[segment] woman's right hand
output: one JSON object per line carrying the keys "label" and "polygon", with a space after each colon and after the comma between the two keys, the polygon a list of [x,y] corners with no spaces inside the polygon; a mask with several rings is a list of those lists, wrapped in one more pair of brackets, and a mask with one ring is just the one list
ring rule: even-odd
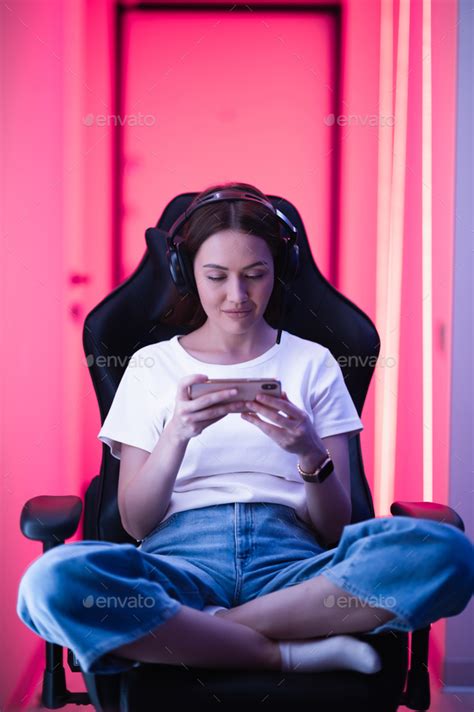
{"label": "woman's right hand", "polygon": [[206,381],[208,377],[203,374],[191,374],[180,379],[178,383],[174,413],[169,423],[180,441],[187,441],[199,434],[207,427],[231,413],[240,412],[246,401],[238,401],[223,403],[221,402],[230,397],[232,388],[205,394],[194,399],[190,399],[188,395],[188,386],[192,384]]}

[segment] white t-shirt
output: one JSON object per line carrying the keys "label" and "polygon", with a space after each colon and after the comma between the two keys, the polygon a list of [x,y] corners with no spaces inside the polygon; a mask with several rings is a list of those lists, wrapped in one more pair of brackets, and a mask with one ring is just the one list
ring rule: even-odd
{"label": "white t-shirt", "polygon": [[[112,455],[120,459],[122,442],[151,452],[174,412],[178,381],[186,375],[205,374],[209,378],[278,378],[290,401],[310,415],[317,434],[322,438],[342,433],[350,433],[350,438],[364,429],[345,383],[339,364],[326,347],[282,330],[281,341],[256,358],[236,364],[219,365],[203,362],[190,355],[180,343],[177,336],[139,349],[130,359],[97,439],[110,446]],[[169,506],[162,521],[178,511],[224,503],[243,502],[274,502],[293,507],[300,518],[311,524],[305,501],[304,483],[297,470],[298,456],[286,451],[255,425],[242,419],[239,413],[232,413],[205,428],[201,434],[190,439],[176,479]],[[263,420],[272,421],[259,414]]]}

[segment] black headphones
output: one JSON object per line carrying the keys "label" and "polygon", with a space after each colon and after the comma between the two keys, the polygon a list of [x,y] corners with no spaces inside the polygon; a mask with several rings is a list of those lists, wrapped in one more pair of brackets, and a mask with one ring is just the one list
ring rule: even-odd
{"label": "black headphones", "polygon": [[297,244],[298,231],[290,220],[267,199],[262,198],[258,195],[245,190],[231,188],[216,191],[201,198],[194,199],[186,210],[177,219],[173,224],[167,234],[167,256],[169,268],[172,279],[178,290],[182,293],[190,293],[199,298],[198,292],[195,280],[192,262],[187,252],[184,238],[179,233],[182,226],[196,210],[205,205],[220,201],[243,200],[259,203],[267,208],[280,221],[286,232],[282,237],[284,244],[283,263],[280,274],[275,275],[275,279],[279,279],[284,287],[283,300],[276,344],[280,343],[283,317],[288,286],[298,273],[299,263],[299,248]]}

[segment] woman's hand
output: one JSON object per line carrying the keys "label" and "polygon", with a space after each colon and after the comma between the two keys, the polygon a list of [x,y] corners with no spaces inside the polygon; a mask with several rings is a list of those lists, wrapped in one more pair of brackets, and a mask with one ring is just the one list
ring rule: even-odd
{"label": "woman's hand", "polygon": [[[287,394],[283,390],[281,398],[264,394],[258,394],[255,401],[245,401],[245,408],[254,412],[250,414],[241,412],[241,417],[249,422],[254,424],[270,437],[285,451],[296,454],[301,457],[319,450],[325,453],[325,447],[315,430],[308,413],[300,409],[288,400]],[[260,419],[258,413],[277,424],[273,425]],[[282,416],[278,411],[284,412]]]}
{"label": "woman's hand", "polygon": [[190,374],[179,380],[177,389],[174,413],[168,425],[175,433],[178,439],[185,442],[202,433],[205,428],[223,418],[230,413],[241,412],[244,401],[235,401],[225,402],[230,396],[236,394],[238,390],[230,389],[216,391],[202,395],[194,399],[189,398],[187,390],[189,385],[206,381],[208,377],[204,374]]}

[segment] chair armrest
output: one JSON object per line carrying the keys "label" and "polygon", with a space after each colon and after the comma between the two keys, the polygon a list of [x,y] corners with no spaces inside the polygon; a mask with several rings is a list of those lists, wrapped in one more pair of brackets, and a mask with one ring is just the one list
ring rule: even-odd
{"label": "chair armrest", "polygon": [[79,496],[37,496],[27,501],[22,510],[20,520],[20,528],[24,536],[30,539],[44,542],[44,551],[62,543],[76,532],[82,512],[82,502]]}
{"label": "chair armrest", "polygon": [[[407,687],[400,700],[400,704],[415,710],[428,710],[430,706],[430,688],[428,668],[428,653],[430,624],[426,627],[412,632],[411,641],[411,654],[410,669],[408,673]],[[446,505],[430,502],[405,502],[397,501],[392,503],[390,510],[392,515],[431,519],[443,523],[447,523],[455,526],[465,532],[464,522],[455,510]]]}
{"label": "chair armrest", "polygon": [[446,505],[432,502],[405,502],[397,501],[392,503],[390,510],[392,515],[397,516],[408,516],[418,518],[423,518],[432,519],[443,523],[447,523],[456,526],[464,533],[465,529],[463,521],[455,510]]}

